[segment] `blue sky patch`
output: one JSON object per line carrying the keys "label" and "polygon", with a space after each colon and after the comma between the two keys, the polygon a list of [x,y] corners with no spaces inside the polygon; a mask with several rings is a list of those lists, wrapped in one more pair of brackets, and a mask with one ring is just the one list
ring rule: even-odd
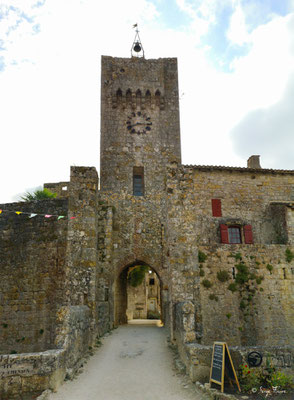
{"label": "blue sky patch", "polygon": [[175,0],[164,0],[160,1],[152,0],[150,1],[155,5],[157,10],[160,14],[159,18],[161,23],[163,23],[166,28],[177,30],[183,30],[186,26],[190,24],[192,18],[184,12],[180,10]]}

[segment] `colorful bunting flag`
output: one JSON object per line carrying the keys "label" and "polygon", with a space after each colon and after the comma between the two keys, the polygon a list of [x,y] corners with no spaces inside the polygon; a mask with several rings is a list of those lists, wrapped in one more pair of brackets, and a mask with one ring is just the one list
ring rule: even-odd
{"label": "colorful bunting flag", "polygon": [[[19,211],[6,210],[0,209],[0,214],[7,213],[14,213],[18,215],[22,214],[26,215],[30,218],[32,218],[36,216],[42,216],[46,218],[56,217],[57,219],[58,220],[63,219],[68,217],[64,215],[48,214],[43,214],[27,212]],[[68,219],[72,220],[77,218],[78,217],[73,216]]]}

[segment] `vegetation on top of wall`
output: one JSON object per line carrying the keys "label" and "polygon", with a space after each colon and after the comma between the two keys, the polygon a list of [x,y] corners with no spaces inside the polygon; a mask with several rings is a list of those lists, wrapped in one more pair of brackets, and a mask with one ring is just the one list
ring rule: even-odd
{"label": "vegetation on top of wall", "polygon": [[201,263],[205,262],[206,258],[207,260],[207,255],[203,252],[200,250],[198,252],[198,259],[199,263]]}
{"label": "vegetation on top of wall", "polygon": [[45,188],[41,190],[36,190],[32,193],[28,192],[23,196],[21,196],[21,200],[28,202],[29,201],[38,200],[42,200],[56,198],[57,194],[52,192],[46,188]]}
{"label": "vegetation on top of wall", "polygon": [[288,247],[285,252],[286,258],[286,260],[289,264],[294,258],[294,254]]}
{"label": "vegetation on top of wall", "polygon": [[141,266],[137,266],[133,269],[132,269],[128,275],[128,279],[129,283],[132,287],[136,287],[140,285],[141,285],[144,280],[145,276],[149,269],[147,266],[139,265]]}

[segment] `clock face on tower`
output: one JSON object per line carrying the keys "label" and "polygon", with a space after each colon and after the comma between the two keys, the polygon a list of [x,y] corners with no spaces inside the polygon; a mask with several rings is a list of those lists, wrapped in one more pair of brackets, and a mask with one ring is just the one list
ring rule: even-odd
{"label": "clock face on tower", "polygon": [[126,125],[127,125],[127,130],[132,134],[146,134],[149,130],[150,132],[151,128],[152,124],[151,119],[147,114],[143,113],[140,111],[136,112],[132,112],[129,116],[128,114]]}

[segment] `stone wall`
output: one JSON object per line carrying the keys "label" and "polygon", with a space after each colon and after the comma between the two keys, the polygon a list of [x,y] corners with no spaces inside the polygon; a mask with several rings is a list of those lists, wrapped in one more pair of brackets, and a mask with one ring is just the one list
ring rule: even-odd
{"label": "stone wall", "polygon": [[[293,205],[294,175],[292,171],[277,171],[219,167],[175,166],[169,169],[167,184],[167,206],[165,263],[170,265],[170,287],[172,303],[173,332],[182,358],[192,379],[208,379],[213,341],[225,341],[233,350],[234,361],[238,366],[251,349],[258,349],[264,354],[271,352],[276,364],[293,367],[294,308],[293,297],[294,261],[290,256],[294,254],[293,241]],[[242,234],[242,244],[221,244],[220,224],[232,224],[240,227]],[[252,225],[253,243],[244,243],[244,234],[243,229],[245,225]],[[221,212],[218,217],[213,216],[212,199],[220,200]],[[187,342],[186,338],[194,329],[195,341]],[[186,303],[192,307],[189,318],[185,316]],[[192,322],[185,324],[184,320]]]}
{"label": "stone wall", "polygon": [[62,383],[66,377],[66,379],[72,378],[80,367],[82,362],[89,353],[89,346],[91,343],[90,327],[91,323],[91,312],[87,306],[73,306],[68,307],[63,307],[59,309],[56,317],[57,331],[55,342],[57,348],[41,352],[28,353],[24,354],[0,355],[0,398],[4,400],[7,399],[19,399],[20,394],[22,399],[32,399],[47,389],[56,390]]}
{"label": "stone wall", "polygon": [[[0,205],[3,211],[0,215],[0,261],[1,313],[0,350],[2,354],[42,351],[54,348],[56,324],[55,315],[59,305],[63,303],[64,299],[65,266],[67,226],[67,219],[57,220],[56,216],[44,219],[44,214],[67,215],[67,200],[44,200],[25,203],[15,203]],[[29,213],[36,213],[43,214],[29,219]],[[18,215],[14,212],[22,210],[23,214]]]}
{"label": "stone wall", "polygon": [[68,198],[69,196],[69,188],[70,182],[60,182],[56,183],[44,183],[43,187],[54,193],[57,195],[57,198]]}
{"label": "stone wall", "polygon": [[201,265],[200,297],[201,301],[202,338],[201,343],[206,344],[211,344],[215,341],[225,341],[231,346],[258,346],[262,345],[273,346],[288,346],[293,343],[294,331],[294,305],[293,292],[294,276],[293,271],[294,263],[286,261],[286,245],[249,245],[245,248],[241,245],[223,245],[216,248],[212,246],[201,246],[200,250],[207,258]]}

